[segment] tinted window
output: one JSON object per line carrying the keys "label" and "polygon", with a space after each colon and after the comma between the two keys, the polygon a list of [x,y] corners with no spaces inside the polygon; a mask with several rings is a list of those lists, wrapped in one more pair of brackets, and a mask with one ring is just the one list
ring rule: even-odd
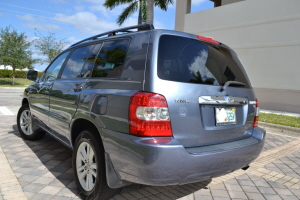
{"label": "tinted window", "polygon": [[57,58],[55,60],[49,67],[46,72],[44,76],[44,80],[54,80],[56,79],[63,64],[65,60],[70,52],[66,52],[64,53]]}
{"label": "tinted window", "polygon": [[97,56],[97,54],[101,45],[102,44],[97,44],[92,50],[88,58],[85,63],[80,75],[80,77],[89,77],[93,68],[93,66],[95,59]]}
{"label": "tinted window", "polygon": [[68,60],[66,65],[63,71],[61,78],[64,79],[68,79],[73,78],[80,77],[80,74],[85,63],[89,58],[90,53],[94,46],[95,45],[91,45],[87,46],[75,49],[72,54]]}
{"label": "tinted window", "polygon": [[104,43],[96,59],[94,68],[92,73],[92,77],[119,77],[122,71],[123,66],[129,41],[130,40],[117,40],[113,41],[109,41]]}
{"label": "tinted window", "polygon": [[192,83],[215,85],[222,85],[228,81],[239,81],[244,83],[248,86],[250,85],[248,78],[240,62],[236,62],[232,55],[220,50],[216,49],[197,40],[176,36],[163,35],[160,39],[158,57],[158,76],[162,79],[181,82]]}

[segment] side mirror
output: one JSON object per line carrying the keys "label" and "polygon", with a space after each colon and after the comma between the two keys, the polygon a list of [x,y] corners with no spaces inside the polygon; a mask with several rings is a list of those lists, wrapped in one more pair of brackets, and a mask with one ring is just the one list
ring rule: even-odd
{"label": "side mirror", "polygon": [[26,77],[27,79],[32,81],[36,81],[38,76],[38,72],[34,70],[28,70]]}

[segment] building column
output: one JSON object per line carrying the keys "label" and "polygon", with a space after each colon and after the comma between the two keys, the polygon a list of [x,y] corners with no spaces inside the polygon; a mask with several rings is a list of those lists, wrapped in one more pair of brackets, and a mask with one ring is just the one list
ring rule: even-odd
{"label": "building column", "polygon": [[185,15],[191,12],[191,0],[177,0],[176,3],[176,12],[175,29],[177,31],[184,31]]}

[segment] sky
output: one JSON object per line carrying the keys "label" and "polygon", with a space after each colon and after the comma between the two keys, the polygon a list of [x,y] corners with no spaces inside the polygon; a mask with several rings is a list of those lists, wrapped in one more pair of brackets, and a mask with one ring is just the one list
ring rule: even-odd
{"label": "sky", "polygon": [[[37,29],[41,34],[45,35],[49,32],[55,33],[57,38],[63,38],[70,43],[68,46],[76,42],[100,33],[120,28],[116,23],[117,17],[127,5],[121,5],[112,10],[108,10],[103,6],[104,0],[0,0],[0,29],[10,25],[11,25],[20,32],[25,32],[29,41],[36,39],[35,33]],[[169,6],[167,11],[163,11],[158,8],[155,8],[154,13],[154,28],[174,30],[175,24],[176,0],[174,0],[174,4]],[[195,12],[208,9],[213,8],[213,3],[209,0],[192,0],[192,12]],[[125,21],[121,27],[131,26],[137,24],[137,13],[135,13]],[[47,67],[47,65],[35,64],[35,69],[42,71]],[[32,49],[34,53],[33,58],[42,58],[34,49]]]}

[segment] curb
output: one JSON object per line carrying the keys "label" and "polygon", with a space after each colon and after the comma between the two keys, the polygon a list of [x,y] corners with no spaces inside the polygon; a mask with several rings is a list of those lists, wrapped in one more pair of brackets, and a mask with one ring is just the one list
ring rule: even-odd
{"label": "curb", "polygon": [[283,130],[293,132],[300,133],[300,128],[297,128],[288,126],[273,124],[265,122],[263,122],[259,121],[259,125],[260,127],[273,128],[279,129],[283,131]]}
{"label": "curb", "polygon": [[296,113],[292,113],[279,111],[266,110],[262,109],[261,108],[260,113],[273,114],[280,115],[289,116],[296,117],[300,117],[300,114]]}

